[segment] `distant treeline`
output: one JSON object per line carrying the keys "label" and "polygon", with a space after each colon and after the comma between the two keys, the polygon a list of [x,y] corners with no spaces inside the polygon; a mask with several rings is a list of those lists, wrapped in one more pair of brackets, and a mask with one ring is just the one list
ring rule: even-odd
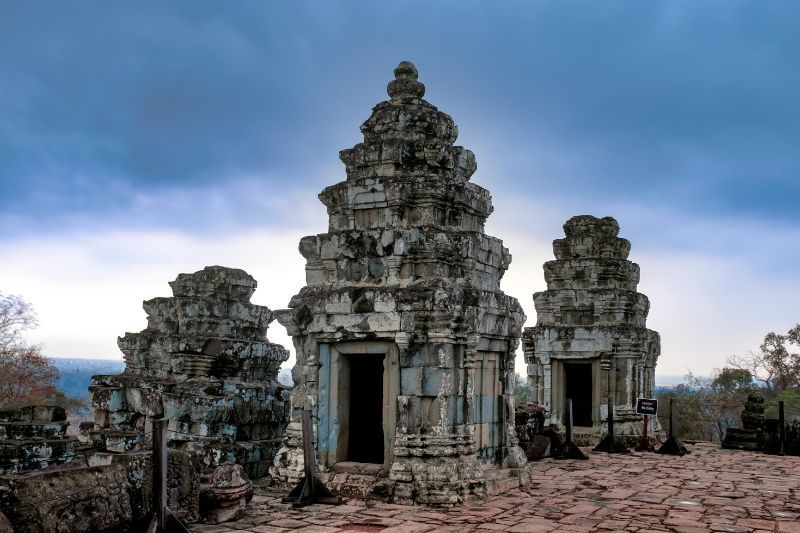
{"label": "distant treeline", "polygon": [[60,373],[56,384],[58,389],[68,396],[84,400],[88,398],[88,389],[92,375],[101,374],[119,374],[126,368],[123,360],[106,360],[63,358],[54,358],[53,362]]}
{"label": "distant treeline", "polygon": [[[58,389],[68,396],[82,400],[88,400],[88,389],[92,375],[99,374],[117,374],[123,372],[126,364],[121,360],[108,360],[65,358],[54,358],[52,360],[59,372],[59,377],[56,383]],[[289,369],[283,368],[279,371],[279,381],[285,385],[292,385],[291,373]]]}
{"label": "distant treeline", "polygon": [[749,372],[741,369],[725,368],[711,378],[697,378],[689,373],[684,379],[684,383],[671,387],[657,387],[656,396],[659,400],[659,421],[666,432],[669,426],[669,400],[674,398],[676,402],[676,435],[687,441],[702,441],[721,442],[725,437],[728,427],[742,427],[741,416],[748,394],[754,393],[765,398],[765,417],[770,418],[778,418],[778,401],[784,402],[787,423],[800,418],[800,396],[796,387],[778,390],[756,383]]}

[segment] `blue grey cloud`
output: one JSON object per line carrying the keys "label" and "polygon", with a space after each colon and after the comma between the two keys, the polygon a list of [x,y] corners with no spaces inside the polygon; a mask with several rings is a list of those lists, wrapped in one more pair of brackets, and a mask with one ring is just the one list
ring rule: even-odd
{"label": "blue grey cloud", "polygon": [[[800,41],[796,28],[800,7],[796,2],[507,2],[503,3],[341,2],[186,2],[171,3],[93,4],[19,2],[0,5],[0,192],[2,233],[45,230],[82,223],[165,226],[205,231],[220,220],[198,214],[211,207],[195,203],[205,190],[240,224],[280,222],[264,208],[263,197],[316,191],[343,178],[337,151],[358,141],[358,126],[382,97],[393,66],[402,58],[416,61],[431,102],[454,116],[462,131],[460,142],[477,152],[479,167],[475,180],[491,189],[514,190],[515,197],[559,201],[567,211],[603,212],[620,204],[768,220],[783,224],[797,224],[800,164],[800,72],[796,67]],[[240,195],[238,181],[260,182],[265,195]],[[175,217],[164,216],[164,203],[146,200],[164,196],[172,198]]]}

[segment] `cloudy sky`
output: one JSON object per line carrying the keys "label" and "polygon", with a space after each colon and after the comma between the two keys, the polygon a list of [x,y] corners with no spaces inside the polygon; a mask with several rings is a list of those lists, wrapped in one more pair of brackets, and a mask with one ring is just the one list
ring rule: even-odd
{"label": "cloudy sky", "polygon": [[[800,68],[800,3],[719,1],[497,2],[224,2],[48,3],[13,1],[0,3],[0,291],[22,295],[36,306],[42,325],[29,336],[53,356],[117,358],[116,336],[145,327],[141,300],[169,294],[168,280],[211,264],[244,268],[260,281],[254,302],[282,309],[304,282],[303,261],[296,248],[300,237],[326,230],[326,214],[316,195],[325,186],[345,179],[337,152],[360,141],[359,126],[380,99],[398,61],[408,59],[417,64],[429,101],[454,117],[460,129],[459,143],[475,151],[479,168],[472,180],[492,191],[495,207],[486,231],[503,239],[514,257],[502,287],[521,301],[533,326],[532,293],[544,287],[541,264],[552,257],[551,243],[569,216],[586,213],[617,218],[643,271],[640,288],[651,300],[649,326],[662,334],[659,374],[710,373],[730,355],[756,349],[767,331],[785,331],[800,320]],[[290,346],[285,330],[274,322],[269,339]]]}

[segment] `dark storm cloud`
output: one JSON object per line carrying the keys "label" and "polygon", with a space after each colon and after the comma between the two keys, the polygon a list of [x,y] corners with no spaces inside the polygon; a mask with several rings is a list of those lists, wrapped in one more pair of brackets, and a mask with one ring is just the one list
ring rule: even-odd
{"label": "dark storm cloud", "polygon": [[[394,65],[403,58],[416,61],[432,102],[454,116],[462,131],[460,142],[477,152],[480,170],[475,180],[492,189],[513,188],[518,196],[567,202],[582,210],[598,211],[613,202],[797,222],[800,166],[800,70],[799,4],[792,2],[632,2],[420,3],[205,2],[106,4],[17,2],[0,5],[0,173],[3,232],[62,225],[67,221],[202,227],[215,224],[213,206],[196,205],[204,190],[242,222],[280,222],[262,208],[263,197],[301,188],[311,193],[342,178],[336,152],[359,141],[358,126],[381,97]],[[260,182],[264,195],[241,195],[238,181]],[[152,199],[170,197],[173,217],[164,215],[171,207]],[[210,209],[206,218],[182,215]]]}

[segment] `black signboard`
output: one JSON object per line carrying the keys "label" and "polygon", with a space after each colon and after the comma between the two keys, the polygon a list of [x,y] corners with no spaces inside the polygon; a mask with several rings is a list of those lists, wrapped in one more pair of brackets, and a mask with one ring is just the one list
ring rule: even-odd
{"label": "black signboard", "polygon": [[637,414],[652,415],[657,415],[657,399],[637,398],[636,411]]}

